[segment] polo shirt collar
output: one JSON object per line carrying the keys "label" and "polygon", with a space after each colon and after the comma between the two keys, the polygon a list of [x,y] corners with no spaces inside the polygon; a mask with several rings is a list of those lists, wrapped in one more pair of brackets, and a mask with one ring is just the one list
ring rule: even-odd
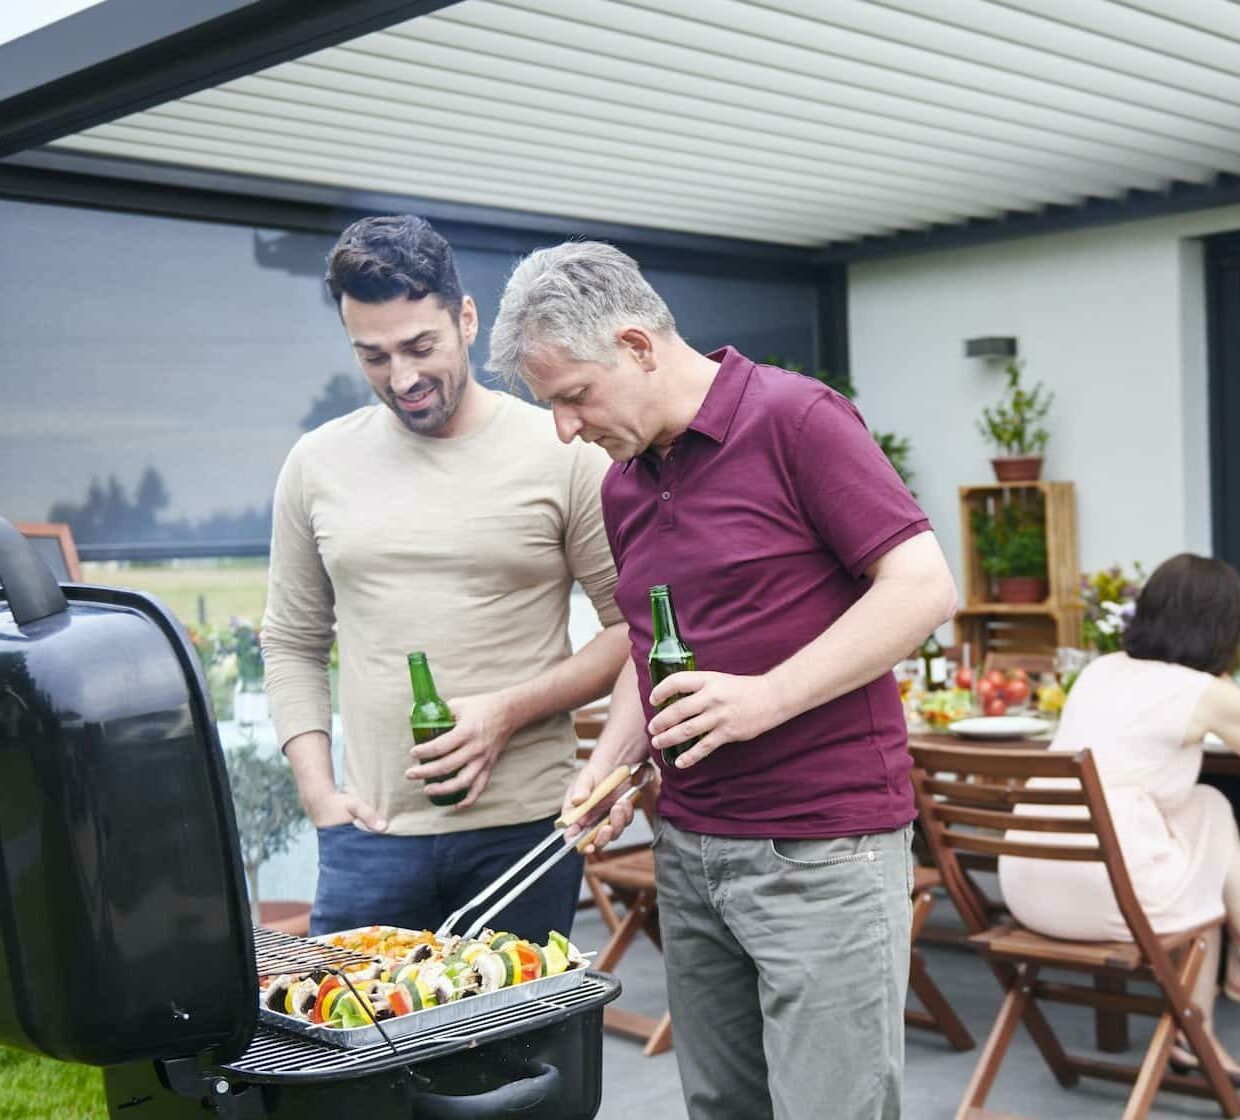
{"label": "polo shirt collar", "polygon": [[[755,364],[730,345],[705,355],[709,359],[719,363],[719,369],[698,412],[687,428],[721,445],[725,441],[738,408],[746,385]],[[622,470],[626,473],[635,461],[654,454],[648,450],[626,462]]]}

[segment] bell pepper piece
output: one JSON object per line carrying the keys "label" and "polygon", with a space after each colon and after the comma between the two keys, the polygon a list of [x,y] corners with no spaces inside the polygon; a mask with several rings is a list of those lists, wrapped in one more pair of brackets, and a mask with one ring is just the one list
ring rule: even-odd
{"label": "bell pepper piece", "polygon": [[330,1006],[325,1009],[325,1002],[331,992],[343,989],[344,984],[340,977],[335,975],[330,975],[320,984],[316,1000],[309,1017],[312,1023],[320,1024],[331,1017]]}

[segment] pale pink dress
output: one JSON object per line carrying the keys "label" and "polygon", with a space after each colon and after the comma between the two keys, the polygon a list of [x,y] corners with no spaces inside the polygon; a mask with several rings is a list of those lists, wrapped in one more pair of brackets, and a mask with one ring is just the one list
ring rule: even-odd
{"label": "pale pink dress", "polygon": [[[1230,804],[1218,790],[1197,783],[1202,763],[1202,745],[1184,745],[1188,723],[1212,678],[1206,673],[1165,662],[1138,660],[1117,652],[1087,665],[1072,689],[1051,750],[1074,751],[1087,746],[1092,751],[1134,890],[1155,932],[1171,933],[1215,919],[1223,914],[1223,881],[1236,841],[1236,824]],[[1062,938],[1088,940],[1132,940],[1101,863],[1000,858],[999,877],[1002,895],[1015,918],[1035,931]],[[1053,806],[1019,806],[1026,812],[1044,812]]]}

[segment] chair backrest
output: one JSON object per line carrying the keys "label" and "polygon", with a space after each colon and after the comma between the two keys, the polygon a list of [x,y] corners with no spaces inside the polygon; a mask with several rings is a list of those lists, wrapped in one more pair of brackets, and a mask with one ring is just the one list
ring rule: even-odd
{"label": "chair backrest", "polygon": [[[913,784],[927,845],[971,934],[989,927],[982,895],[960,865],[959,852],[973,852],[1005,857],[1100,862],[1105,865],[1121,912],[1136,942],[1157,972],[1171,966],[1134,894],[1090,750],[1071,753],[1032,749],[910,746],[914,761]],[[1034,778],[1058,779],[1053,786],[1027,785]]]}

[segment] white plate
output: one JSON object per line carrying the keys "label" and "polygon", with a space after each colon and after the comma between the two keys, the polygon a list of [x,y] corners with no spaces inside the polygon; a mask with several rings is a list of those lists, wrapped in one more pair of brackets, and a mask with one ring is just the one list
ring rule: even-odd
{"label": "white plate", "polygon": [[997,716],[968,718],[948,724],[948,731],[961,737],[977,739],[1006,739],[1025,738],[1040,734],[1050,729],[1051,725],[1048,721],[1032,717],[1020,716]]}

